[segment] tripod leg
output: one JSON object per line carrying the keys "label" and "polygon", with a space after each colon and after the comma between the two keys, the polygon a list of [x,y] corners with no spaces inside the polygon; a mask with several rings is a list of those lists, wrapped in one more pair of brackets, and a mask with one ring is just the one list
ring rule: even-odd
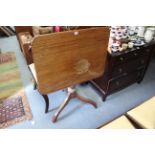
{"label": "tripod leg", "polygon": [[107,96],[105,95],[103,95],[102,100],[103,101],[105,101]]}
{"label": "tripod leg", "polygon": [[43,95],[42,93],[42,95],[45,101],[46,105],[45,109],[45,113],[48,113],[49,105],[49,99],[47,95]]}
{"label": "tripod leg", "polygon": [[62,105],[61,105],[57,111],[54,115],[52,120],[54,124],[55,121],[56,122],[58,117],[61,112],[66,106],[72,97],[72,94],[70,92],[69,94]]}
{"label": "tripod leg", "polygon": [[34,90],[38,89],[37,88],[37,85],[35,81],[34,83]]}
{"label": "tripod leg", "polygon": [[89,103],[90,104],[96,108],[97,108],[97,104],[93,101],[89,99],[87,99],[81,96],[76,93],[76,97],[80,100],[85,103]]}

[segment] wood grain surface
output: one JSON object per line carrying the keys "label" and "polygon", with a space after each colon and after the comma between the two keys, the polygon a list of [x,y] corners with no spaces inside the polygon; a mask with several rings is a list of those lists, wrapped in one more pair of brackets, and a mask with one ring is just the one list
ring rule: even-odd
{"label": "wood grain surface", "polygon": [[38,80],[38,87],[39,91],[43,94],[47,94],[47,93],[56,91],[82,82],[96,78],[102,75],[104,71],[104,66],[106,57],[109,38],[109,27],[98,27],[96,28],[92,28],[77,30],[68,31],[43,35],[35,37],[32,43],[32,50],[35,67]]}

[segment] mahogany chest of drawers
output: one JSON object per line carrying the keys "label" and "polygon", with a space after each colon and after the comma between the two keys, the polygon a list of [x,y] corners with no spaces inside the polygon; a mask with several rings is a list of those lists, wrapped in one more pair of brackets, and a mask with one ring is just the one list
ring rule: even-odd
{"label": "mahogany chest of drawers", "polygon": [[123,52],[121,52],[110,54],[108,52],[107,57],[106,66],[104,74],[100,77],[92,81],[90,81],[93,86],[101,93],[103,97],[103,100],[104,102],[107,96],[107,95],[111,94],[128,86],[136,82],[139,83],[142,81],[150,61],[150,59],[154,49],[155,49],[155,43],[153,42],[140,47],[136,47],[131,49],[129,49]]}

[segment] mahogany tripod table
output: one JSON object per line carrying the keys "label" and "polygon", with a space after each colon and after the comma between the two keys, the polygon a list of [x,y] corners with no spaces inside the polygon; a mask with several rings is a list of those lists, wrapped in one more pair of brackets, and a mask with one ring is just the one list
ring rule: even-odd
{"label": "mahogany tripod table", "polygon": [[74,88],[76,85],[86,81],[94,79],[102,75],[104,71],[104,67],[106,58],[108,44],[109,38],[109,27],[96,27],[94,28],[82,29],[48,34],[46,35],[42,35],[35,37],[32,43],[32,53],[34,61],[34,65],[35,75],[34,75],[38,91],[42,94],[45,100],[46,104],[46,112],[48,111],[49,101],[47,95],[48,94],[56,91],[61,90],[68,88],[68,95],[63,104],[59,107],[52,120],[56,122],[58,117],[62,111],[71,99],[75,97],[84,102],[88,103],[92,105],[96,108],[97,106],[95,102],[85,98],[78,95]]}

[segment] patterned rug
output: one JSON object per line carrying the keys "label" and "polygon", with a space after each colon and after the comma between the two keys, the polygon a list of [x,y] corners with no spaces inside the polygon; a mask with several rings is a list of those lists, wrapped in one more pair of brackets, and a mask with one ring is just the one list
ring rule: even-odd
{"label": "patterned rug", "polygon": [[0,128],[5,128],[11,125],[13,125],[22,121],[32,119],[32,115],[27,99],[23,86],[22,81],[20,75],[20,73],[17,62],[16,61],[16,57],[14,52],[8,52],[6,53],[1,53],[0,56]]}

